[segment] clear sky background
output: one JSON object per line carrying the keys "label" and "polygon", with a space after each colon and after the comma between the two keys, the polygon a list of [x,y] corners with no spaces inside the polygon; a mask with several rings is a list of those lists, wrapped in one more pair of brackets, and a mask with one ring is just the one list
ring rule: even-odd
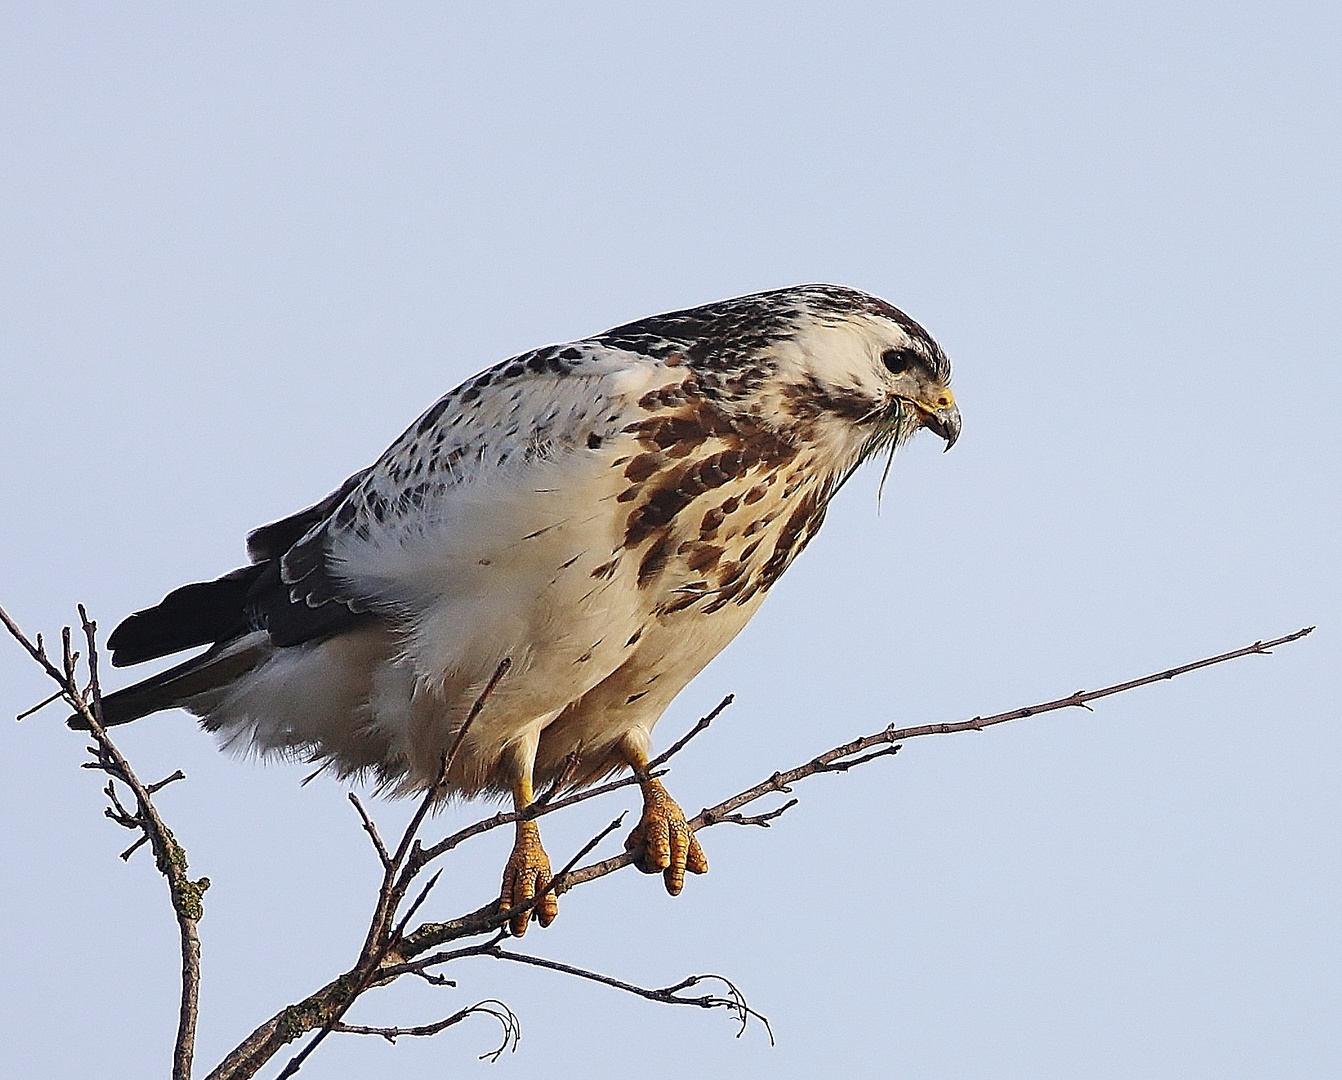
{"label": "clear sky background", "polygon": [[[675,703],[656,733],[663,747],[730,689],[739,703],[679,760],[668,783],[690,811],[845,739],[889,724],[961,719],[1104,684],[1319,623],[1305,642],[1077,711],[908,746],[898,758],[800,787],[801,805],[769,831],[716,828],[703,835],[713,870],[674,900],[632,870],[570,894],[554,927],[525,937],[529,950],[657,986],[703,970],[728,973],[773,1022],[779,1045],[718,1015],[661,1007],[551,975],[480,961],[457,971],[458,990],[406,985],[369,998],[352,1019],[424,1023],[482,997],[504,997],[523,1019],[522,1047],[493,1067],[474,1060],[496,1037],[485,1020],[418,1043],[333,1038],[303,1076],[649,1077],[1304,1078],[1342,1075],[1342,735],[1339,664],[1342,10],[1336,3],[939,3],[492,4],[0,4],[0,601],[30,630],[54,635],[82,599],[105,628],[174,587],[239,565],[245,531],[313,502],[378,454],[434,398],[496,359],[660,311],[801,281],[839,281],[883,295],[926,324],[953,357],[965,435],[948,456],[927,436],[899,456],[878,511],[876,467],[856,479],[750,627]],[[116,860],[128,837],[101,816],[100,785],[57,709],[0,729],[0,1073],[9,1076],[166,1076],[176,1008],[177,941],[161,881],[146,857]],[[357,953],[377,870],[338,783],[220,755],[183,713],[124,728],[123,746],[147,779],[185,768],[160,805],[212,889],[206,897],[201,1072],[270,1013],[344,969]],[[510,840],[500,832],[463,848],[425,914],[445,917],[491,898]],[[11,717],[49,691],[17,648],[0,643],[0,712]],[[545,826],[551,855],[562,860],[632,795]],[[474,805],[440,815],[435,832],[485,810]],[[407,808],[377,806],[389,832]]]}

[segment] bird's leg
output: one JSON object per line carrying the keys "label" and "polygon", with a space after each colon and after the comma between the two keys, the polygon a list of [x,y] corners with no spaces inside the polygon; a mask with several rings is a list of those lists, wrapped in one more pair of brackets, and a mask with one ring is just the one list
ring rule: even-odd
{"label": "bird's leg", "polygon": [[[519,820],[516,824],[516,835],[513,848],[505,868],[500,900],[502,911],[531,901],[549,886],[552,877],[549,859],[542,845],[537,823],[533,820]],[[520,812],[530,806],[534,798],[530,765],[519,770],[513,784],[514,809]],[[552,890],[542,896],[533,909],[536,918],[542,927],[548,926],[558,914],[557,898]],[[515,937],[524,936],[532,910],[514,914],[509,923],[510,934]]]}
{"label": "bird's leg", "polygon": [[634,857],[634,864],[644,873],[662,873],[667,893],[677,896],[683,889],[685,870],[701,875],[708,871],[708,863],[699,843],[688,826],[683,812],[659,780],[649,775],[647,754],[641,747],[626,741],[621,744],[621,753],[639,780],[644,802],[642,817],[626,841],[625,847]]}

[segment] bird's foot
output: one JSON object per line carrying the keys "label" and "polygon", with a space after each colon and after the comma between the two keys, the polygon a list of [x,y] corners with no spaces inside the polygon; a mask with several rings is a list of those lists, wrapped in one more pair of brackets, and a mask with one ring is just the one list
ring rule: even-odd
{"label": "bird's foot", "polygon": [[530,902],[543,893],[532,909],[514,914],[508,923],[511,936],[520,937],[524,935],[528,921],[533,913],[541,926],[546,928],[558,914],[557,899],[553,891],[545,892],[552,879],[550,863],[541,841],[537,822],[528,820],[518,823],[515,843],[504,871],[500,902],[502,912]]}
{"label": "bird's foot", "polygon": [[658,779],[650,779],[642,783],[644,802],[642,818],[626,840],[625,847],[634,857],[634,863],[640,871],[648,874],[662,872],[668,894],[675,896],[683,889],[685,871],[701,875],[708,871],[708,862],[699,843],[688,826],[683,812]]}

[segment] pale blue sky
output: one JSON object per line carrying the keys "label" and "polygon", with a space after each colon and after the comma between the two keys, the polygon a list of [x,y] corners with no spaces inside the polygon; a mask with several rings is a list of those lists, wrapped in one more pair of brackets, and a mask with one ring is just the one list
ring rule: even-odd
{"label": "pale blue sky", "polygon": [[[246,530],[312,502],[368,462],[437,395],[501,357],[662,310],[805,280],[839,281],[884,295],[927,325],[953,357],[965,435],[948,456],[928,437],[899,457],[878,513],[876,468],[861,475],[747,631],[674,705],[656,734],[663,747],[729,689],[739,703],[679,761],[668,783],[690,810],[863,731],[1003,709],[1146,672],[1318,622],[1315,636],[1287,649],[1062,715],[908,747],[899,758],[799,788],[802,803],[771,831],[713,829],[703,837],[713,870],[676,900],[629,871],[567,897],[557,924],[524,940],[535,952],[659,986],[700,970],[729,973],[774,1023],[778,1047],[714,1014],[662,1008],[537,972],[463,967],[457,991],[399,987],[359,1007],[360,1020],[424,1022],[484,996],[505,997],[523,1019],[522,1048],[493,1067],[474,1061],[495,1036],[483,1022],[422,1042],[333,1041],[302,1075],[677,1077],[1156,1078],[1336,1077],[1342,1069],[1342,895],[1338,623],[1342,10],[1334,4],[726,4],[675,5],[211,4],[3,4],[0,23],[0,601],[29,628],[54,633],[82,599],[105,628],[175,586],[237,566]],[[165,1076],[175,1010],[176,938],[159,878],[101,815],[98,778],[78,770],[82,744],[52,712],[0,729],[2,1075]],[[123,744],[147,777],[186,769],[161,806],[208,877],[200,1064],[206,1068],[259,1021],[351,962],[371,899],[375,865],[337,783],[297,786],[305,768],[228,760],[180,713],[128,728]],[[474,907],[496,890],[507,837],[465,848],[426,915]],[[0,714],[12,716],[48,692],[15,648],[0,647]],[[616,809],[603,804],[546,834],[559,860]]]}

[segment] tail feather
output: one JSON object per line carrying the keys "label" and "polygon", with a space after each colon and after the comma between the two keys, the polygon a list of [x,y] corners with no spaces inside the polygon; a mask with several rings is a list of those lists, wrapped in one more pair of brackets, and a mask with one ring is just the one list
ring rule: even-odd
{"label": "tail feather", "polygon": [[236,570],[214,581],[190,584],[172,591],[157,606],[134,613],[121,622],[108,638],[113,666],[122,667],[165,656],[188,648],[228,641],[248,632],[247,595],[249,588],[265,569],[265,564],[257,564]]}
{"label": "tail feather", "polygon": [[[271,652],[265,632],[257,632],[216,646],[203,654],[133,685],[106,695],[101,698],[104,726],[111,727],[130,722],[155,712],[179,706],[200,695],[223,688],[251,670]],[[88,730],[88,725],[79,713],[67,718],[66,724],[74,730]]]}
{"label": "tail feather", "polygon": [[[308,596],[294,596],[281,575],[279,559],[285,550],[325,516],[360,480],[359,473],[326,500],[296,515],[256,530],[249,539],[249,553],[258,561],[211,581],[192,583],[171,591],[158,605],[134,613],[122,621],[107,638],[113,667],[125,667],[201,646],[212,646],[199,656],[103,698],[104,722],[111,727],[163,710],[186,704],[193,709],[202,704],[201,697],[235,682],[277,649],[331,636],[373,617],[342,597],[333,594],[314,604]],[[77,714],[66,721],[73,729],[87,728]]]}

